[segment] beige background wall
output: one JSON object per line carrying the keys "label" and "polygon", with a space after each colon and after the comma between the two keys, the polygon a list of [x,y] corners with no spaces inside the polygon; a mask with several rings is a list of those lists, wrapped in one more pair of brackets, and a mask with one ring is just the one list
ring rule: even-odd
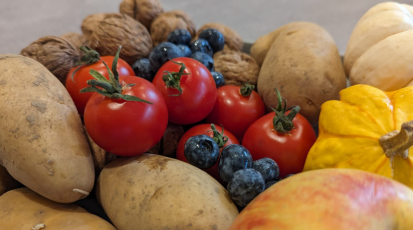
{"label": "beige background wall", "polygon": [[[223,23],[233,28],[240,33],[246,42],[253,42],[259,37],[291,21],[303,20],[317,23],[324,27],[334,38],[339,48],[340,54],[344,53],[348,39],[354,26],[358,20],[368,9],[376,4],[385,1],[375,0],[160,0],[166,10],[182,9],[191,16],[198,28],[205,23],[214,21]],[[71,31],[80,32],[80,24],[87,15],[100,12],[117,12],[121,0],[0,0],[0,53],[17,53],[31,42],[43,36],[50,35],[60,35]],[[413,4],[413,0],[406,0],[402,3]]]}

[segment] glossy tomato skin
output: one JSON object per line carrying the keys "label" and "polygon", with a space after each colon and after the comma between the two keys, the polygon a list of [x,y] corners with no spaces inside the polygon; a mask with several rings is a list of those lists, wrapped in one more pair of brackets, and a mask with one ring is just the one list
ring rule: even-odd
{"label": "glossy tomato skin", "polygon": [[[77,108],[79,114],[82,115],[84,114],[84,110],[87,103],[93,93],[79,93],[80,90],[89,86],[86,82],[89,80],[94,79],[90,74],[90,69],[94,69],[100,73],[109,80],[109,75],[105,66],[101,60],[93,64],[84,66],[83,66],[76,72],[72,81],[72,73],[79,67],[73,67],[68,74],[65,85]],[[118,73],[120,77],[127,76],[135,76],[133,69],[126,62],[121,59],[118,59],[117,68]],[[100,58],[107,64],[109,68],[112,68],[112,63],[115,56],[104,56]]]}
{"label": "glossy tomato skin", "polygon": [[239,142],[242,142],[244,134],[250,125],[261,117],[265,115],[265,105],[258,93],[254,91],[250,95],[246,97],[240,94],[241,86],[227,85],[217,89],[217,98],[213,109],[206,119],[206,123],[213,123],[219,125],[223,125],[226,129],[236,136]]}
{"label": "glossy tomato skin", "polygon": [[294,174],[302,172],[307,155],[309,151],[316,139],[316,134],[310,123],[302,115],[298,114],[293,120],[294,128],[288,133],[279,133],[274,130],[273,123],[274,112],[271,112],[253,123],[247,130],[243,138],[242,145],[248,149],[252,156],[253,160],[257,160],[266,157],[273,159],[278,164],[280,171],[280,177],[283,178],[289,174]]}
{"label": "glossy tomato skin", "polygon": [[[185,158],[184,151],[185,144],[188,139],[193,136],[204,134],[213,137],[213,133],[211,130],[211,124],[202,124],[195,126],[190,129],[183,135],[178,144],[176,156],[179,160],[183,161],[188,163],[187,159]],[[216,164],[210,168],[204,169],[203,170],[213,177],[218,181],[221,182],[221,180],[219,176],[218,169],[219,159]],[[224,129],[224,136],[228,136],[228,140],[224,147],[231,144],[239,144],[239,143],[236,137],[229,132]],[[216,127],[217,131],[222,132],[222,127],[216,125]],[[220,151],[220,153],[222,149],[221,147]]]}
{"label": "glossy tomato skin", "polygon": [[162,78],[164,71],[178,72],[181,66],[170,61],[164,64],[159,70],[154,78],[153,83],[161,92],[165,99],[168,107],[169,121],[173,123],[182,125],[193,124],[202,120],[210,113],[215,103],[217,95],[217,91],[214,80],[208,69],[204,65],[197,61],[186,57],[172,59],[174,61],[180,63],[184,63],[186,67],[185,73],[192,73],[181,77],[180,85],[182,89],[182,94],[178,96],[169,96],[172,95],[179,94],[179,90],[172,88],[168,88]]}
{"label": "glossy tomato skin", "polygon": [[[160,141],[166,129],[168,122],[168,117],[166,104],[164,99],[158,89],[151,83],[145,79],[132,76],[127,77],[120,77],[120,83],[124,88],[122,94],[135,96],[153,103],[152,105],[147,103],[141,102],[126,101],[122,99],[111,99],[97,93],[93,94],[86,106],[84,116],[85,125],[88,133],[94,142],[103,149],[111,153],[121,156],[134,156],[144,153]],[[124,85],[136,83],[136,85],[129,87]]]}

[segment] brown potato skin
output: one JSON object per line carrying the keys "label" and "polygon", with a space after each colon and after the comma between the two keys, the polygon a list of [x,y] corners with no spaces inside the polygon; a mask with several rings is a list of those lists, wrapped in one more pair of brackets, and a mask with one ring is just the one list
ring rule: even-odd
{"label": "brown potato skin", "polygon": [[130,158],[119,158],[113,161],[104,168],[99,177],[96,189],[97,197],[106,213],[118,230],[157,230],[161,229],[176,230],[220,230],[227,229],[239,213],[225,189],[215,180],[203,171],[191,165],[181,161],[159,155],[147,154],[142,155]]}
{"label": "brown potato skin", "polygon": [[69,94],[63,85],[42,65],[32,59],[18,55],[6,54],[0,56],[0,94],[2,98],[0,102],[0,144],[0,164],[4,166],[13,178],[43,196],[54,201],[64,203],[70,203],[82,198],[91,191],[94,185],[94,172],[93,161],[81,121],[75,106]]}
{"label": "brown potato skin", "polygon": [[251,58],[252,56],[257,63],[260,67],[261,67],[268,52],[272,44],[279,35],[284,28],[286,26],[283,26],[279,28],[270,33],[260,37],[254,43],[251,47],[250,52]]}
{"label": "brown potato skin", "polygon": [[334,41],[330,35],[322,28],[316,24],[305,22],[294,22],[285,26],[276,38],[270,48],[265,58],[258,78],[257,87],[258,92],[262,97],[266,106],[277,107],[277,97],[275,87],[279,89],[282,96],[287,100],[288,106],[300,105],[301,109],[300,112],[313,126],[317,126],[320,111],[320,107],[325,101],[339,99],[339,91],[346,87],[346,77],[340,56]]}
{"label": "brown potato skin", "polygon": [[51,201],[35,193],[27,188],[20,188],[8,192],[0,196],[0,223],[1,229],[20,230],[29,230],[39,224],[44,224],[45,228],[39,228],[37,229],[52,230],[107,230],[116,230],[111,224],[97,216],[89,213],[85,210],[74,204],[62,204]]}
{"label": "brown potato skin", "polygon": [[0,196],[4,193],[10,190],[17,188],[21,186],[19,182],[18,182],[13,178],[11,176],[4,167],[0,166]]}

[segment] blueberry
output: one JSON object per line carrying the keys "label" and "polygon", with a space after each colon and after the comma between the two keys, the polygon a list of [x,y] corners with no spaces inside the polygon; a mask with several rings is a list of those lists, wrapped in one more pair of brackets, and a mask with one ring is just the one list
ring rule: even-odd
{"label": "blueberry", "polygon": [[272,181],[268,181],[265,186],[265,191],[267,189],[276,183],[280,181],[278,180],[274,180]]}
{"label": "blueberry", "polygon": [[214,53],[219,51],[223,49],[224,48],[225,40],[225,39],[222,33],[215,29],[209,28],[205,30],[204,30],[199,34],[199,38],[200,38],[204,39],[208,41]]}
{"label": "blueberry", "polygon": [[212,71],[211,74],[213,77],[217,88],[225,85],[225,80],[222,74],[221,73]]}
{"label": "blueberry", "polygon": [[192,53],[190,48],[186,45],[177,45],[177,46],[181,51],[185,57],[190,57]]}
{"label": "blueberry", "polygon": [[228,191],[230,196],[236,205],[243,207],[249,204],[252,200],[264,190],[265,186],[265,182],[262,176],[259,172],[254,169],[241,169],[234,173],[233,177],[229,182],[227,186]]}
{"label": "blueberry", "polygon": [[252,157],[249,151],[244,147],[240,145],[236,144],[232,144],[223,148],[221,153],[221,157],[219,163],[218,170],[221,180],[225,183],[229,182],[235,172],[241,169],[246,169],[252,167],[252,161],[253,163]]}
{"label": "blueberry", "polygon": [[168,35],[167,41],[173,43],[177,45],[181,44],[184,45],[188,45],[189,47],[192,38],[191,37],[190,33],[187,30],[183,29],[177,29],[173,31]]}
{"label": "blueberry", "polygon": [[168,42],[163,42],[157,46],[153,49],[149,56],[150,63],[152,67],[152,70],[156,73],[162,65],[166,63],[168,60],[173,59],[179,57],[183,57],[183,55],[181,51],[175,44]]}
{"label": "blueberry", "polygon": [[198,135],[189,138],[185,144],[184,150],[184,154],[189,163],[197,167],[202,169],[209,168],[216,164],[218,160],[220,153],[219,147],[217,143],[209,136],[205,135]]}
{"label": "blueberry", "polygon": [[207,40],[203,39],[196,39],[190,46],[190,50],[191,48],[192,53],[199,52],[197,51],[205,53],[212,57],[213,53],[212,49]]}
{"label": "blueberry", "polygon": [[276,179],[279,175],[279,168],[275,161],[273,159],[265,157],[266,158],[262,158],[253,162],[252,167],[253,168],[262,174],[263,177],[266,182]]}
{"label": "blueberry", "polygon": [[193,53],[192,52],[191,58],[196,60],[202,63],[209,71],[213,71],[214,69],[214,62],[212,58],[212,57],[205,53],[199,52],[200,51]]}
{"label": "blueberry", "polygon": [[136,76],[143,78],[149,81],[152,81],[155,75],[155,72],[152,70],[151,65],[149,59],[145,58],[144,58],[135,62],[132,66],[133,69]]}

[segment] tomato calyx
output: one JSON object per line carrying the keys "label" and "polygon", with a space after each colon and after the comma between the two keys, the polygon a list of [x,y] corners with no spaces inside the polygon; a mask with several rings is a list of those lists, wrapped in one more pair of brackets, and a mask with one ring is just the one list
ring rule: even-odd
{"label": "tomato calyx", "polygon": [[245,83],[244,86],[242,86],[240,90],[240,94],[245,97],[246,97],[250,96],[254,89],[255,89],[255,85],[252,85],[248,83]]}
{"label": "tomato calyx", "polygon": [[219,148],[225,147],[224,146],[227,142],[228,141],[228,137],[226,136],[224,136],[224,128],[222,125],[222,132],[220,133],[216,128],[214,124],[211,124],[211,130],[209,130],[213,132],[213,137],[212,137],[214,141],[218,144]]}
{"label": "tomato calyx", "polygon": [[78,66],[78,68],[74,71],[73,72],[71,76],[73,82],[75,82],[74,80],[74,76],[77,71],[82,67],[86,65],[90,65],[95,63],[102,59],[100,59],[100,54],[96,51],[87,46],[82,46],[81,45],[80,50],[84,52],[84,54],[78,62],[74,65],[75,67]]}
{"label": "tomato calyx", "polygon": [[169,95],[167,96],[180,96],[182,93],[182,89],[180,86],[180,81],[182,76],[185,75],[189,75],[192,73],[185,73],[184,71],[186,67],[184,63],[179,63],[172,61],[174,60],[169,60],[172,62],[176,64],[181,66],[179,72],[176,72],[164,71],[164,76],[163,74],[162,78],[168,88],[174,88],[178,90],[179,92],[179,94],[175,94]]}
{"label": "tomato calyx", "polygon": [[112,65],[112,70],[110,70],[106,63],[103,60],[102,62],[105,66],[109,75],[109,81],[104,76],[94,69],[90,69],[89,73],[94,79],[86,81],[89,86],[91,87],[87,87],[80,90],[80,93],[95,92],[112,99],[123,99],[127,101],[144,102],[144,103],[153,104],[150,102],[142,99],[131,95],[126,95],[122,94],[123,88],[125,87],[131,87],[136,84],[132,84],[122,86],[119,81],[119,75],[117,71],[117,64],[119,57],[120,51],[122,47],[120,46],[114,58]]}
{"label": "tomato calyx", "polygon": [[[285,99],[281,97],[281,95],[277,88],[275,88],[277,94],[278,100],[277,108],[275,110],[272,106],[268,107],[275,112],[276,116],[274,116],[273,120],[273,124],[274,128],[277,132],[284,133],[291,131],[294,127],[293,120],[297,114],[299,112],[300,108],[299,106],[294,106],[287,109],[287,103]],[[291,110],[289,114],[285,116],[285,113],[290,110]],[[284,103],[284,108],[283,105],[283,101]]]}

